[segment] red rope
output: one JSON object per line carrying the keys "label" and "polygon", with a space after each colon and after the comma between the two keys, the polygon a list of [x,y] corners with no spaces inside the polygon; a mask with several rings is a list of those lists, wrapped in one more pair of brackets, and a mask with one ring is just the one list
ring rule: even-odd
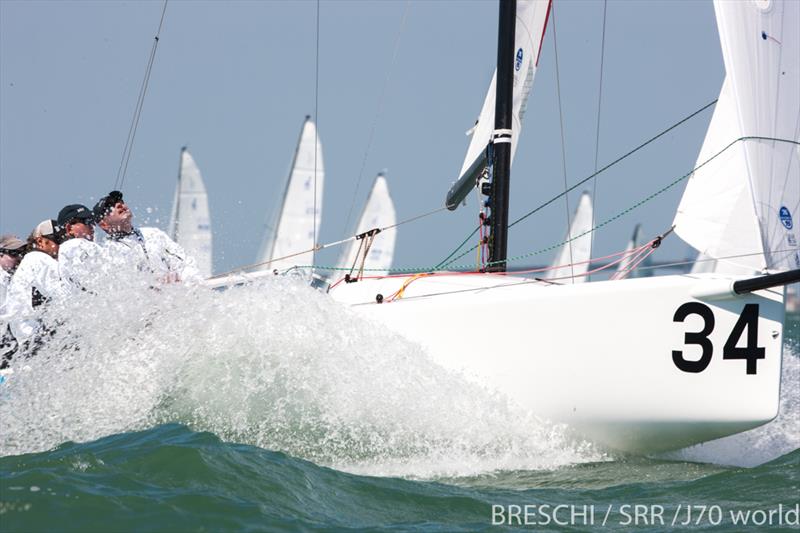
{"label": "red rope", "polygon": [[[654,239],[639,247],[576,263],[571,265],[581,265],[597,261],[615,259],[599,267],[581,274],[581,276],[588,276],[616,266],[626,259],[631,259],[631,266],[626,269],[626,274],[635,268],[656,249],[652,246],[656,239]],[[431,272],[424,276],[417,274],[393,274],[381,276],[364,276],[360,279],[407,278],[417,276],[384,300],[384,302],[389,302],[395,299],[399,293],[420,277],[443,276],[486,275],[487,273],[479,271],[470,271],[466,272]],[[570,265],[560,265],[531,269],[492,273],[492,275],[505,275],[538,273],[561,269]],[[550,279],[549,281],[555,281],[572,278],[574,276],[565,276]],[[345,278],[341,278],[331,285],[330,289],[336,288]],[[610,279],[617,279],[618,273]]]}

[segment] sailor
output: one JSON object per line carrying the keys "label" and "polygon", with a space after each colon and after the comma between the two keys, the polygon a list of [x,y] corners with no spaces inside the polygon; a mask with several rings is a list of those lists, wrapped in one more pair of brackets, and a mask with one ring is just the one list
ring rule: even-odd
{"label": "sailor", "polygon": [[134,264],[142,270],[152,271],[162,282],[196,282],[202,280],[193,257],[188,256],[181,246],[176,243],[160,229],[152,227],[137,228],[133,226],[133,214],[124,201],[121,191],[113,191],[100,199],[93,209],[93,216],[97,223],[107,234],[109,251],[113,256],[124,257],[129,264]]}
{"label": "sailor", "polygon": [[7,365],[6,357],[10,358],[17,349],[17,344],[8,325],[9,314],[6,309],[6,301],[7,291],[14,273],[20,263],[26,248],[26,242],[12,235],[2,235],[0,239],[0,370]]}
{"label": "sailor", "polygon": [[93,242],[94,238],[94,223],[91,210],[86,206],[79,204],[66,205],[60,212],[57,219],[58,231],[63,234],[63,242],[59,245],[58,260],[60,276],[68,289],[73,290],[86,290],[94,277],[98,274],[97,268],[101,266],[101,248]]}
{"label": "sailor", "polygon": [[8,290],[6,308],[10,318],[9,323],[11,331],[18,343],[33,342],[38,345],[38,335],[42,330],[42,324],[34,311],[46,301],[63,297],[66,292],[59,274],[59,265],[56,258],[58,256],[60,237],[56,220],[44,220],[34,229],[28,239],[28,250],[13,275]]}

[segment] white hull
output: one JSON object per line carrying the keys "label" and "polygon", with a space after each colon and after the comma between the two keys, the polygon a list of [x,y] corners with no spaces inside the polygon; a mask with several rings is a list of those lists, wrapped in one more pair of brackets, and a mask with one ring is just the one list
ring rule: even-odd
{"label": "white hull", "polygon": [[[649,453],[679,448],[751,429],[772,420],[778,413],[784,308],[782,288],[736,297],[728,291],[734,279],[714,275],[674,276],[581,284],[555,285],[501,275],[474,275],[454,274],[420,278],[409,283],[401,299],[377,305],[376,294],[386,297],[396,292],[409,277],[390,277],[337,285],[329,291],[332,297],[351,306],[358,312],[421,344],[434,360],[506,395],[510,400],[547,418],[566,423],[591,440],[617,450],[638,453]],[[765,357],[756,361],[755,374],[747,374],[745,359],[723,359],[724,346],[747,304],[758,305],[757,346],[765,348]],[[672,350],[683,350],[685,360],[700,360],[701,346],[685,344],[684,334],[702,331],[704,318],[692,313],[683,321],[673,320],[677,309],[688,302],[700,302],[713,313],[714,327],[708,337],[713,347],[710,363],[702,372],[690,373],[677,368]],[[747,342],[748,327],[735,336],[742,348]]]}

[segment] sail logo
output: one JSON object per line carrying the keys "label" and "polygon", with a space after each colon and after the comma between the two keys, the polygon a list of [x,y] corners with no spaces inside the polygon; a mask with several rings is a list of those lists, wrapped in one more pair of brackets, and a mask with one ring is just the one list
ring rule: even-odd
{"label": "sail logo", "polygon": [[515,69],[515,71],[519,71],[522,65],[523,57],[523,49],[519,48],[516,54]]}
{"label": "sail logo", "polygon": [[788,208],[784,206],[782,206],[779,211],[779,217],[782,224],[786,229],[790,230],[793,228],[793,224],[792,217]]}

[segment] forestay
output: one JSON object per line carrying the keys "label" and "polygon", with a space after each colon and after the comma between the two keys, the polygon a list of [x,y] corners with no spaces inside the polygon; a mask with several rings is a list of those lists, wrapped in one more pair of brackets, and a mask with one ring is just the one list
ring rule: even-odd
{"label": "forestay", "polygon": [[[516,149],[527,102],[537,67],[551,4],[551,0],[518,0],[515,33],[515,42],[514,85],[512,115],[513,125],[511,155],[512,163]],[[453,210],[476,183],[486,166],[486,149],[491,140],[495,121],[496,69],[477,122],[471,131],[472,137],[457,182],[448,195],[447,206]]]}
{"label": "forestay", "polygon": [[284,271],[296,265],[313,263],[314,255],[311,251],[315,245],[315,238],[318,234],[322,209],[322,203],[324,180],[324,169],[321,144],[314,122],[307,116],[304,122],[281,203],[276,214],[275,224],[268,224],[257,262],[264,263],[263,268]]}
{"label": "forestay", "polygon": [[778,271],[800,268],[800,251],[797,219],[800,208],[800,152],[796,143],[800,138],[800,38],[796,29],[800,26],[800,3],[792,1],[756,0],[748,2],[714,2],[727,76],[699,161],[703,162],[740,137],[764,137],[741,141],[694,174],[688,185],[675,220],[676,230],[681,237],[706,255],[754,270]]}
{"label": "forestay", "polygon": [[[357,226],[356,236],[376,228],[384,228],[396,224],[396,214],[394,205],[390,195],[387,181],[383,174],[379,174],[376,178],[369,196]],[[377,233],[370,247],[364,263],[366,274],[379,276],[387,274],[392,264],[396,239],[396,228],[390,228]],[[361,244],[364,240],[360,239],[350,242],[340,258],[338,266],[342,269],[359,268],[361,260],[359,253]]]}
{"label": "forestay", "polygon": [[199,168],[185,146],[181,151],[179,175],[175,193],[169,229],[169,236],[183,247],[186,252],[195,259],[200,273],[204,278],[210,277],[212,272],[212,238],[207,193]]}

